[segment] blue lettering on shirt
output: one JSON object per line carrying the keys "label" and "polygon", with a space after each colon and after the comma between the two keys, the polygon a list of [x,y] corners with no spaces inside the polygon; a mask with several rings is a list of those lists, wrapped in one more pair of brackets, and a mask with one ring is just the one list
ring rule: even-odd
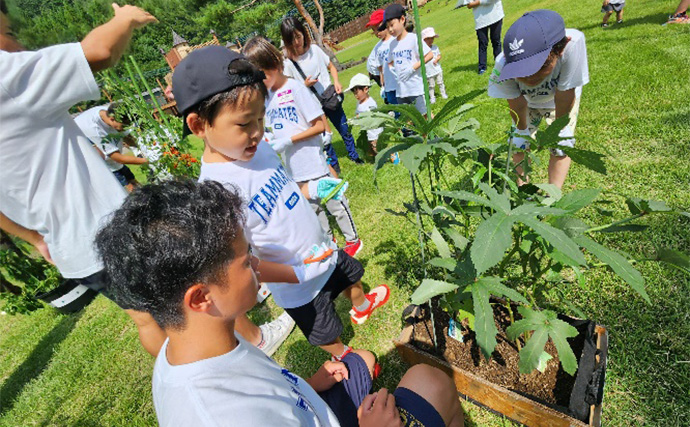
{"label": "blue lettering on shirt", "polygon": [[283,127],[284,126],[280,123],[276,123],[274,126],[275,129],[278,130],[282,129]]}
{"label": "blue lettering on shirt", "polygon": [[285,204],[291,210],[296,206],[298,201],[299,201],[299,194],[298,196],[297,192],[294,192],[289,198]]}
{"label": "blue lettering on shirt", "polygon": [[298,385],[298,377],[292,373],[287,369],[283,368],[281,371],[281,373],[288,381],[294,385]]}
{"label": "blue lettering on shirt", "polygon": [[[291,105],[288,106],[273,108],[267,111],[265,115],[269,123],[276,123],[277,122],[282,120],[286,120],[295,123],[299,123],[299,117],[296,107]],[[274,124],[272,126],[277,129],[279,128]]]}
{"label": "blue lettering on shirt", "polygon": [[[291,179],[288,175],[283,165],[280,165],[270,177],[267,182],[263,184],[259,190],[251,197],[248,205],[248,209],[260,217],[263,223],[266,224],[275,210],[281,192]],[[286,205],[290,210],[296,205],[299,198],[295,191],[288,199]],[[291,201],[297,195],[297,200]]]}
{"label": "blue lettering on shirt", "polygon": [[402,64],[402,60],[411,61],[413,56],[412,51],[411,49],[405,49],[403,50],[393,51],[393,55],[396,60],[396,63],[401,64]]}

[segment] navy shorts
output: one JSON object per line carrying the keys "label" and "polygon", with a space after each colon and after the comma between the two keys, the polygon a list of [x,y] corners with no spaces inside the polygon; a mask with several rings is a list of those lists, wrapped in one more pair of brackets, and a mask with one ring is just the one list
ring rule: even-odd
{"label": "navy shorts", "polygon": [[625,2],[618,4],[609,4],[605,6],[602,6],[601,12],[605,12],[614,12],[612,11],[618,12],[622,10],[625,5]]}
{"label": "navy shorts", "polygon": [[329,344],[335,341],[342,334],[343,325],[335,310],[334,299],[343,291],[359,281],[363,277],[364,269],[361,263],[347,254],[343,250],[339,250],[334,254],[338,257],[334,271],[317,296],[307,304],[294,308],[284,309],[292,318],[305,336],[310,344],[317,346]]}
{"label": "navy shorts", "polygon": [[[358,426],[357,411],[365,397],[371,393],[372,381],[369,371],[363,359],[357,353],[349,353],[341,360],[348,367],[349,379],[336,384],[330,389],[319,393],[320,397],[325,401],[336,416],[343,427]],[[399,387],[393,393],[403,426],[410,427],[428,426],[427,427],[445,426],[443,419],[432,405],[416,393],[406,388]]]}

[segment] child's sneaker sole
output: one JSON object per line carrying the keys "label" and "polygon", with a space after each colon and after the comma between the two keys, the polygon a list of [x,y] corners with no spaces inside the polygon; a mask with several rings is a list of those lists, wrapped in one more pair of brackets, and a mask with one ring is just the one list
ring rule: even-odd
{"label": "child's sneaker sole", "polygon": [[383,284],[369,291],[370,292],[364,296],[371,301],[371,305],[367,311],[363,313],[358,313],[354,306],[349,312],[352,322],[360,325],[366,322],[373,311],[387,303],[390,296],[390,290],[387,285]]}

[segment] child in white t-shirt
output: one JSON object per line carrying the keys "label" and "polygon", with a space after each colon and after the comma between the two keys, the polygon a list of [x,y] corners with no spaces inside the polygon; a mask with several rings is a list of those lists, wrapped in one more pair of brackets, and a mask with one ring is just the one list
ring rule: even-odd
{"label": "child in white t-shirt", "polygon": [[422,32],[422,38],[426,45],[430,48],[433,55],[432,60],[426,63],[426,70],[429,87],[430,101],[433,105],[435,102],[435,86],[438,85],[441,96],[444,99],[448,99],[443,78],[443,71],[440,64],[441,56],[440,50],[438,46],[434,44],[435,38],[439,37],[435,32],[434,27],[427,27]]}
{"label": "child in white t-shirt", "polygon": [[616,19],[618,24],[623,24],[623,11],[625,4],[625,0],[604,0],[602,6],[601,10],[604,15],[603,20],[601,25],[603,29],[604,28],[608,27],[608,22],[611,15],[615,10],[616,15]]}
{"label": "child in white t-shirt", "polygon": [[[277,304],[285,309],[312,344],[319,346],[337,358],[343,357],[349,350],[339,338],[344,327],[334,311],[333,300],[341,291],[353,302],[352,321],[358,323],[366,321],[371,313],[387,301],[389,292],[385,284],[364,295],[360,279],[363,275],[363,265],[343,251],[335,251],[335,244],[322,229],[311,207],[269,143],[262,141],[264,130],[264,117],[272,114],[292,120],[298,120],[293,93],[285,91],[278,93],[282,109],[274,113],[266,112],[265,102],[268,96],[264,82],[272,83],[279,71],[268,77],[239,54],[219,46],[211,46],[191,52],[177,67],[173,75],[173,89],[178,106],[191,132],[204,140],[205,146],[199,180],[215,180],[240,191],[246,203],[246,237],[261,262],[258,268],[263,282],[267,283]],[[315,125],[295,136],[299,140],[319,135],[324,129]],[[318,197],[322,179],[305,189],[311,198]],[[286,149],[286,144],[293,144],[288,137],[279,137],[271,144]],[[306,174],[310,169],[292,164],[286,159],[295,173]],[[254,44],[247,42],[245,48]]]}
{"label": "child in white t-shirt", "polygon": [[87,110],[75,117],[75,122],[93,145],[103,155],[107,166],[120,183],[124,187],[130,192],[139,184],[134,175],[126,165],[130,164],[137,165],[144,165],[149,160],[145,158],[123,154],[125,136],[123,133],[125,124],[122,118],[116,117],[116,104],[110,104],[96,107]]}
{"label": "child in white t-shirt", "polygon": [[[412,33],[408,33],[405,28],[406,20],[404,7],[399,4],[394,4],[387,7],[384,14],[384,21],[390,34],[394,39],[391,43],[387,61],[391,66],[397,78],[397,87],[396,96],[399,104],[413,104],[421,114],[426,115],[427,111],[424,96],[424,82],[420,72],[421,63],[418,49],[417,36]],[[427,45],[423,43],[424,63],[432,60],[433,54]]]}
{"label": "child in white t-shirt", "polygon": [[280,52],[269,43],[257,39],[252,45],[251,54],[247,53],[248,58],[253,61],[256,57],[260,68],[268,76],[276,76],[268,86],[269,94],[266,104],[266,127],[271,128],[275,139],[272,143],[275,150],[282,155],[288,172],[298,184],[316,212],[322,227],[332,236],[325,210],[333,215],[346,240],[345,252],[354,257],[363,247],[357,232],[347,199],[343,197],[338,200],[332,199],[326,202],[325,209],[318,199],[309,196],[308,187],[321,178],[330,176],[327,162],[322,149],[321,133],[325,127],[326,118],[320,105],[301,81],[285,77],[282,72],[282,60],[271,63],[272,68],[263,68],[270,58],[280,58]]}
{"label": "child in white t-shirt", "polygon": [[[158,424],[162,426],[346,426],[377,427],[397,425],[404,419],[412,425],[463,425],[463,415],[453,383],[448,375],[422,363],[408,370],[393,393],[383,389],[371,395],[372,381],[378,374],[374,354],[363,350],[351,351],[339,361],[326,361],[311,377],[304,379],[282,367],[233,332],[238,318],[255,304],[259,271],[262,278],[267,271],[252,253],[251,237],[247,234],[245,221],[253,221],[251,212],[246,210],[242,194],[227,190],[220,182],[206,181],[198,183],[170,181],[146,186],[132,194],[98,235],[97,244],[108,273],[123,279],[115,284],[118,293],[135,307],[151,314],[168,334],[154,364],[152,392]],[[257,147],[256,158],[265,147],[267,157],[278,159],[267,143],[255,144],[262,127],[263,103],[257,89],[239,89],[241,108],[223,107],[213,127],[225,127],[220,122],[233,116],[240,123],[210,137],[236,136],[216,147],[228,153],[238,151],[239,157],[248,157]],[[236,160],[252,170],[258,164]],[[241,144],[234,144],[245,133]]]}
{"label": "child in white t-shirt", "polygon": [[[363,74],[357,73],[350,81],[349,87],[345,91],[352,91],[353,94],[358,102],[356,109],[356,116],[362,113],[377,109],[377,105],[375,101],[369,94],[369,90],[371,86],[371,82],[369,78]],[[372,151],[374,155],[378,154],[376,145],[378,137],[382,132],[383,128],[366,130],[368,140]]]}

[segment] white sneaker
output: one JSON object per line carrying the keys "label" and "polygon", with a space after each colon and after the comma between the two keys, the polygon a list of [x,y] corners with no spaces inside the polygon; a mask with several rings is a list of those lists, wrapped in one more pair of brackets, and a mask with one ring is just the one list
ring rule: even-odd
{"label": "white sneaker", "polygon": [[262,333],[262,342],[257,347],[267,355],[271,357],[289,335],[295,325],[294,320],[289,316],[287,312],[283,312],[279,317],[272,322],[261,325],[260,329]]}

